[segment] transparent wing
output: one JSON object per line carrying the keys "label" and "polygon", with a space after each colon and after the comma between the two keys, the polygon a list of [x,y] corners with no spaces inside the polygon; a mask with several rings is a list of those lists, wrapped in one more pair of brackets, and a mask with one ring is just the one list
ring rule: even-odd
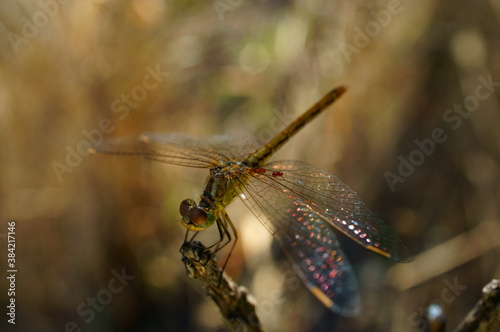
{"label": "transparent wing", "polygon": [[234,160],[255,150],[255,145],[251,139],[237,137],[223,136],[214,136],[203,138],[177,133],[170,134],[152,133],[148,133],[142,135],[137,138],[120,138],[107,140],[90,150],[93,152],[107,154],[140,156],[153,160],[176,165],[201,168],[208,168],[230,160]]}
{"label": "transparent wing", "polygon": [[[290,225],[298,221],[283,214],[289,207],[291,201],[314,212],[320,218],[315,218],[314,222],[327,222],[364,247],[377,253],[397,261],[406,261],[411,260],[411,256],[392,227],[385,223],[372,212],[367,207],[357,194],[334,175],[317,167],[299,161],[282,161],[267,164],[262,169],[266,171],[252,172],[248,179],[243,196],[245,202],[272,234],[279,232],[289,234],[292,227],[295,232],[297,228]],[[301,229],[303,233],[307,232],[307,228]]]}
{"label": "transparent wing", "polygon": [[[309,290],[328,308],[343,315],[355,315],[359,313],[359,306],[360,300],[355,276],[352,268],[341,249],[338,241],[333,232],[321,218],[309,208],[294,204],[281,215],[291,223],[287,232],[275,232],[275,237],[280,244],[295,270]],[[302,231],[306,228],[307,232]]]}

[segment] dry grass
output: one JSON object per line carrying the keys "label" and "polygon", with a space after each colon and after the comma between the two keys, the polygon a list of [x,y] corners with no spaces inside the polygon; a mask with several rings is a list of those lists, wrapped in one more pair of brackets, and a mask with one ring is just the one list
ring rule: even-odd
{"label": "dry grass", "polygon": [[[241,1],[220,19],[213,5],[226,1],[177,3],[149,0],[145,1],[75,1],[52,7],[53,15],[46,15],[38,3],[25,1],[0,3],[0,95],[1,183],[0,235],[6,233],[8,220],[17,220],[17,330],[60,331],[72,320],[85,331],[214,331],[222,323],[212,304],[194,290],[185,275],[178,251],[184,236],[177,211],[179,202],[200,190],[206,172],[129,158],[81,156],[68,160],[68,152],[87,139],[84,133],[104,133],[106,137],[137,135],[143,131],[245,134],[263,134],[278,110],[298,114],[335,85],[347,85],[349,89],[340,102],[291,141],[277,157],[299,159],[333,171],[362,196],[370,207],[396,228],[413,252],[417,254],[473,230],[470,239],[442,256],[430,257],[429,268],[459,262],[436,274],[424,268],[406,273],[431,275],[409,289],[397,290],[390,286],[385,275],[391,263],[346,242],[345,249],[356,269],[363,299],[362,315],[352,320],[328,312],[301,287],[290,289],[280,283],[289,266],[274,263],[265,242],[248,233],[258,221],[237,206],[229,211],[239,223],[242,238],[227,271],[258,296],[263,324],[271,331],[417,331],[418,311],[443,295],[448,281],[467,286],[444,306],[453,327],[475,303],[482,286],[499,273],[497,244],[481,251],[485,243],[495,242],[491,232],[475,233],[477,226],[486,221],[498,226],[500,193],[500,115],[498,86],[465,118],[443,119],[448,109],[475,95],[479,76],[500,82],[500,6],[497,0],[461,3],[433,0],[398,2]],[[417,147],[415,140],[429,139],[437,127],[448,137],[392,192],[384,176],[387,171],[397,173],[399,155],[407,159]],[[99,294],[122,268],[135,277],[90,319],[76,311],[80,304]],[[358,29],[374,28],[372,13],[392,9],[389,23],[364,42],[357,39]],[[167,73],[143,98],[140,94],[148,68]],[[126,109],[118,99],[133,92],[138,99]],[[359,48],[348,57],[341,49],[342,42]],[[1,304],[6,304],[6,279],[0,280]],[[35,18],[40,27],[32,31],[26,24]],[[54,171],[63,164],[68,167],[64,173]],[[479,253],[461,261],[468,251]],[[4,256],[6,238],[0,247]]]}

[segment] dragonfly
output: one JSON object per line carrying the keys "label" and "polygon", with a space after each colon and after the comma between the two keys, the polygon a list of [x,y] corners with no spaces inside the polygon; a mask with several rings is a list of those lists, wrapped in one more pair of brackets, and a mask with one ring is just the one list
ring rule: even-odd
{"label": "dragonfly", "polygon": [[214,136],[203,138],[177,133],[151,133],[132,138],[109,140],[89,151],[93,153],[139,156],[152,160],[180,166],[210,169],[203,190],[198,200],[188,198],[181,201],[179,209],[182,225],[187,228],[185,244],[190,231],[199,232],[215,224],[219,232],[219,240],[206,249],[216,252],[231,242],[233,248],[238,236],[236,229],[224,208],[238,196],[277,241],[297,274],[311,293],[332,311],[345,316],[359,315],[360,297],[354,271],[339,243],[335,231],[339,231],[366,249],[398,262],[411,261],[411,256],[394,229],[374,214],[354,191],[333,174],[320,168],[301,161],[284,161],[268,162],[272,155],[307,124],[314,119],[346,91],[346,87],[341,86],[331,90],[266,144],[258,148],[252,140],[223,136]]}

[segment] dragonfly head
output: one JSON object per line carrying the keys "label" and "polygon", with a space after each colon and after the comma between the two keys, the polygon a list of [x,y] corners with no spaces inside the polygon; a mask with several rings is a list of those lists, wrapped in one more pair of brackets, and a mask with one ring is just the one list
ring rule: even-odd
{"label": "dragonfly head", "polygon": [[181,202],[179,210],[182,217],[182,224],[190,230],[195,231],[200,231],[211,226],[215,222],[215,218],[214,214],[201,207],[196,204],[194,200],[190,199],[186,199]]}

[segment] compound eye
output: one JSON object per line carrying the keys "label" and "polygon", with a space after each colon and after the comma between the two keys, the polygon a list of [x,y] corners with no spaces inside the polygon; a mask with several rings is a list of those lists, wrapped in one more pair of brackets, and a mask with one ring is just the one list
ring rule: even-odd
{"label": "compound eye", "polygon": [[192,208],[188,210],[187,215],[189,219],[193,224],[197,226],[201,226],[205,225],[208,221],[208,216],[206,211],[201,208],[197,207],[192,207]]}
{"label": "compound eye", "polygon": [[190,201],[190,199],[186,199],[182,201],[179,208],[180,213],[182,217],[186,217],[187,214],[192,205]]}

